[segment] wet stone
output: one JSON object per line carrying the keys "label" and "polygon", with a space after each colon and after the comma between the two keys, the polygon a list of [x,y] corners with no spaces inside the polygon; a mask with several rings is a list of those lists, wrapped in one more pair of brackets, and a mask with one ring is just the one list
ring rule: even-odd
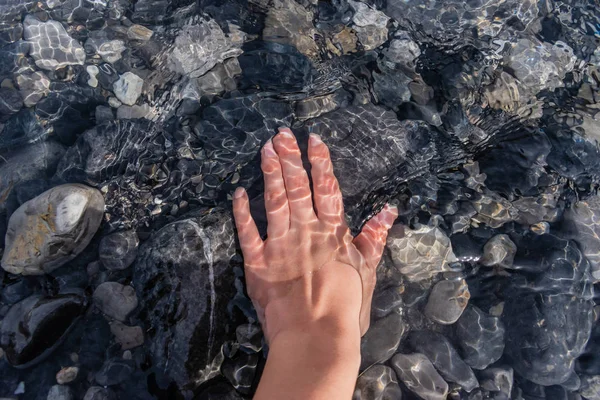
{"label": "wet stone", "polygon": [[106,106],[97,106],[95,112],[95,116],[97,123],[101,123],[106,121],[110,121],[114,120],[114,116],[113,112],[111,108]]}
{"label": "wet stone", "polygon": [[91,386],[86,392],[82,400],[116,400],[117,398],[115,394],[111,389],[98,386]]}
{"label": "wet stone", "polygon": [[144,41],[150,40],[154,32],[146,27],[138,24],[134,24],[128,28],[127,33],[128,38],[133,40],[137,40]]}
{"label": "wet stone", "polygon": [[512,368],[504,366],[505,367],[500,367],[488,368],[480,372],[479,375],[481,386],[485,390],[493,392],[500,392],[509,398],[512,392],[514,380],[514,372]]}
{"label": "wet stone", "polygon": [[378,320],[371,324],[370,328],[361,340],[361,370],[365,369],[374,364],[379,363],[383,363],[392,357],[398,347],[403,336],[408,329],[401,316],[397,313],[392,313],[387,316]]}
{"label": "wet stone", "polygon": [[398,354],[393,357],[391,362],[392,366],[398,377],[406,386],[410,390],[425,400],[445,400],[448,393],[448,385],[438,373],[432,364],[426,356],[418,353],[412,354]]}
{"label": "wet stone", "polygon": [[63,385],[69,383],[73,381],[77,378],[79,372],[79,368],[77,367],[65,367],[67,368],[62,368],[56,375],[56,380],[59,385]]}
{"label": "wet stone", "polygon": [[94,303],[104,314],[119,321],[125,321],[127,317],[138,305],[138,301],[134,288],[128,285],[123,285],[117,282],[104,282],[96,288],[93,295]]}
{"label": "wet stone", "polygon": [[443,324],[453,324],[458,320],[468,303],[470,296],[469,290],[465,279],[454,281],[446,280],[438,282],[433,288],[430,294],[424,310],[425,315],[434,321]]}
{"label": "wet stone", "polygon": [[581,387],[579,391],[582,396],[587,400],[600,400],[600,376],[598,375],[593,376],[583,375],[581,381]]}
{"label": "wet stone", "polygon": [[11,215],[6,236],[6,245],[2,260],[2,268],[11,273],[29,275],[39,275],[50,272],[71,260],[87,246],[100,225],[104,209],[104,199],[98,190],[79,184],[67,184],[55,187],[28,201],[22,205]]}
{"label": "wet stone", "polygon": [[407,339],[411,347],[416,351],[425,355],[431,362],[446,381],[458,383],[465,391],[470,392],[480,385],[471,369],[461,358],[456,350],[448,340],[442,335],[438,333],[430,331],[411,331]]}
{"label": "wet stone", "polygon": [[112,321],[110,324],[110,329],[115,337],[115,341],[120,344],[122,350],[128,350],[140,346],[144,343],[144,335],[141,327],[137,326],[128,326],[118,321]]}
{"label": "wet stone", "polygon": [[98,47],[97,52],[105,62],[113,64],[120,60],[122,57],[122,53],[126,50],[125,43],[120,40],[114,40],[103,43]]}
{"label": "wet stone", "polygon": [[480,262],[486,266],[500,266],[510,268],[512,265],[517,248],[508,235],[501,234],[503,235],[496,235],[487,242],[484,247],[484,254]]}
{"label": "wet stone", "polygon": [[16,81],[22,98],[23,98],[23,104],[27,107],[31,107],[35,105],[49,92],[50,82],[47,76],[43,72],[37,71],[38,72],[20,74],[16,77]]}
{"label": "wet stone", "polygon": [[96,79],[102,88],[109,90],[113,90],[113,86],[115,82],[116,82],[121,78],[116,70],[111,64],[107,63],[102,63],[97,66],[99,71],[97,75],[96,74]]}
{"label": "wet stone", "polygon": [[117,110],[117,119],[132,119],[145,118],[150,120],[154,119],[155,115],[152,109],[146,104],[136,105],[131,106],[123,105],[119,106]]}
{"label": "wet stone", "polygon": [[504,342],[505,330],[504,325],[500,319],[486,314],[475,306],[469,305],[463,313],[455,325],[458,342],[464,361],[473,368],[480,369],[484,369],[498,360],[502,356],[504,349]]}
{"label": "wet stone", "polygon": [[360,375],[357,380],[355,389],[352,400],[402,400],[402,392],[399,386],[395,372],[390,367],[383,365],[374,365]]}
{"label": "wet stone", "polygon": [[409,70],[414,70],[416,59],[421,55],[421,51],[417,43],[412,40],[408,32],[403,31],[394,33],[394,38],[390,41],[389,46],[384,52],[386,59]]}
{"label": "wet stone", "polygon": [[47,396],[47,400],[73,400],[73,394],[71,390],[68,386],[55,385],[50,388]]}
{"label": "wet stone", "polygon": [[0,87],[0,121],[2,118],[1,116],[6,116],[14,114],[18,112],[23,106],[23,101],[19,92],[13,89],[2,87]]}
{"label": "wet stone", "polygon": [[135,231],[129,230],[111,234],[102,238],[99,248],[99,257],[104,267],[110,270],[122,270],[128,268],[136,258],[139,241],[138,235]]}
{"label": "wet stone", "polygon": [[134,365],[132,360],[116,359],[109,359],[104,363],[102,367],[95,375],[95,379],[98,384],[102,386],[111,386],[120,384],[124,382],[127,382],[134,370]]}
{"label": "wet stone", "polygon": [[3,150],[20,146],[35,142],[43,138],[47,135],[48,131],[41,125],[40,120],[32,109],[22,109],[17,113],[9,117],[2,127],[0,125],[0,150]]}
{"label": "wet stone", "polygon": [[250,394],[257,370],[259,359],[259,354],[251,354],[241,353],[232,359],[226,359],[223,364],[221,370],[222,373],[225,377],[237,391],[243,394]]}
{"label": "wet stone", "polygon": [[123,103],[127,105],[134,105],[142,93],[143,86],[144,80],[132,72],[127,72],[121,75],[119,79],[113,83],[113,90],[117,98]]}
{"label": "wet stone", "polygon": [[373,296],[371,312],[375,318],[382,318],[395,311],[399,310],[403,305],[403,300],[402,296],[403,290],[401,287],[390,287],[384,290],[376,290]]}
{"label": "wet stone", "polygon": [[570,209],[565,211],[564,219],[564,223],[565,236],[575,240],[581,247],[583,253],[590,262],[592,268],[591,272],[595,282],[600,281],[600,196],[591,196],[587,199],[576,202]]}
{"label": "wet stone", "polygon": [[259,352],[262,348],[262,342],[263,336],[262,331],[259,325],[251,324],[245,324],[239,325],[236,329],[236,338],[241,347],[254,352]]}

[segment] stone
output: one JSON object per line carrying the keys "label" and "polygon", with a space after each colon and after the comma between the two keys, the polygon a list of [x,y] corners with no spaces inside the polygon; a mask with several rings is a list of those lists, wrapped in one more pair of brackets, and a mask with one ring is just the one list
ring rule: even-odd
{"label": "stone", "polygon": [[445,400],[448,393],[448,385],[438,373],[432,364],[425,355],[417,353],[412,354],[396,354],[392,359],[391,364],[398,377],[406,386],[410,391],[416,394],[425,400]]}
{"label": "stone", "polygon": [[104,199],[98,190],[79,184],[66,184],[55,187],[24,203],[11,215],[7,229],[5,250],[2,259],[2,269],[14,274],[33,275],[41,275],[52,271],[68,262],[84,250],[91,240],[100,225],[104,210]]}
{"label": "stone", "polygon": [[242,352],[234,357],[233,359],[226,359],[223,364],[221,369],[222,373],[225,377],[237,391],[243,394],[250,394],[252,390],[252,386],[255,378],[259,361],[259,354],[247,354]]}
{"label": "stone", "polygon": [[[235,238],[232,216],[228,211],[214,209],[198,216],[190,215],[178,221],[168,224],[141,245],[134,266],[133,282],[140,299],[140,319],[145,322],[144,330],[147,334],[146,343],[153,360],[159,386],[166,388],[170,383],[180,388],[197,386],[218,374],[223,358],[221,347],[228,337],[233,338],[234,332],[228,332],[228,327],[234,323],[226,307],[235,294],[233,267],[242,268],[241,259],[236,256]],[[185,311],[185,318],[170,318]],[[172,324],[164,323],[168,318]]]}
{"label": "stone", "polygon": [[102,386],[111,386],[120,384],[124,382],[127,382],[133,372],[135,367],[132,360],[127,360],[116,358],[106,360],[102,367],[95,375],[95,379],[98,384]]}
{"label": "stone", "polygon": [[479,376],[480,376],[481,387],[486,390],[494,392],[500,392],[506,396],[506,398],[510,398],[513,389],[514,377],[514,372],[512,368],[505,366],[488,368],[480,372]]}
{"label": "stone", "polygon": [[387,60],[405,68],[409,70],[415,70],[415,62],[421,54],[421,51],[417,43],[413,41],[408,32],[401,31],[394,34],[394,39],[391,40],[387,49],[383,52]]}
{"label": "stone", "polygon": [[60,22],[50,20],[43,22],[28,14],[23,23],[24,28],[23,37],[31,44],[31,50],[30,54],[39,68],[52,71],[62,68],[69,65],[83,65],[86,58],[85,52],[82,46],[75,40],[69,36]]}
{"label": "stone", "polygon": [[402,400],[402,392],[399,386],[395,372],[390,367],[383,365],[374,365],[358,376],[352,400]]}
{"label": "stone", "polygon": [[102,238],[99,247],[99,257],[104,267],[110,270],[123,270],[129,267],[134,261],[137,255],[139,240],[137,233],[132,230],[127,230],[111,234]]}
{"label": "stone", "polygon": [[593,376],[585,375],[581,377],[582,383],[579,392],[586,400],[600,400],[600,376],[598,375]]}
{"label": "stone", "polygon": [[38,295],[31,296],[13,305],[4,318],[0,327],[0,345],[4,351],[6,360],[13,366],[21,368],[26,368],[42,361],[46,358],[60,345],[79,317],[83,314],[87,307],[87,303],[84,297],[76,294],[63,294],[52,297],[45,297]]}
{"label": "stone", "polygon": [[141,327],[137,326],[128,326],[118,321],[112,321],[110,324],[110,329],[114,336],[115,334],[115,341],[120,344],[122,350],[127,350],[143,345],[144,341],[144,335]]}
{"label": "stone", "polygon": [[99,71],[98,67],[94,65],[91,65],[86,67],[86,72],[88,73],[89,77],[88,81],[87,82],[89,86],[94,87],[94,88],[98,86],[98,81],[96,77],[98,75]]}
{"label": "stone", "polygon": [[23,106],[23,101],[19,92],[14,89],[4,87],[0,87],[0,119],[2,118],[1,116],[8,116],[17,113]]}
{"label": "stone", "polygon": [[442,335],[436,332],[428,331],[411,331],[408,336],[408,342],[413,349],[417,352],[425,355],[431,362],[443,378],[447,381],[459,384],[465,391],[470,392],[480,385],[472,370],[461,358],[456,350],[448,340]]}
{"label": "stone", "polygon": [[113,90],[116,96],[123,104],[130,105],[134,105],[142,93],[144,80],[132,72],[127,72],[120,76],[119,80],[115,81],[113,85]]}
{"label": "stone", "polygon": [[460,317],[467,305],[470,297],[469,290],[465,279],[455,281],[445,280],[439,282],[433,287],[424,310],[425,315],[429,318],[438,323],[447,325],[455,323]]}
{"label": "stone", "polygon": [[133,40],[137,40],[144,41],[150,40],[154,32],[146,27],[138,24],[134,24],[129,27],[127,31],[127,35],[129,39]]}
{"label": "stone", "polygon": [[202,76],[216,65],[228,58],[235,57],[242,53],[240,47],[242,43],[238,42],[234,36],[225,34],[218,24],[213,20],[208,20],[197,24],[185,26],[178,35],[175,40],[175,44],[167,60],[167,66],[171,71],[194,78]]}
{"label": "stone", "polygon": [[458,320],[455,326],[457,341],[464,360],[467,364],[476,369],[484,369],[495,362],[499,360],[503,353],[504,349],[505,330],[504,325],[499,318],[486,314],[475,306],[469,305]]}
{"label": "stone", "polygon": [[402,338],[409,328],[398,313],[393,313],[374,322],[361,340],[361,371],[377,363],[383,363],[392,357],[399,345]]}
{"label": "stone", "polygon": [[79,372],[79,368],[75,366],[70,366],[72,367],[68,367],[62,368],[56,375],[57,384],[62,385],[69,383],[73,381],[77,378]]}
{"label": "stone", "polygon": [[452,249],[451,241],[440,228],[422,225],[413,230],[406,227],[393,227],[388,234],[387,243],[387,247],[390,252],[394,264],[407,279],[414,282],[429,279],[438,273],[450,270],[448,264],[457,261]]}
{"label": "stone", "polygon": [[319,51],[315,38],[317,31],[313,24],[313,13],[293,0],[276,0],[269,6],[262,33],[263,40],[276,43],[293,46],[299,52],[309,58],[317,58]]}
{"label": "stone", "polygon": [[10,148],[14,148],[38,141],[47,136],[48,132],[42,125],[40,120],[33,109],[26,108],[21,110],[7,119],[4,124],[0,126],[0,150],[5,150]]}
{"label": "stone", "polygon": [[259,352],[262,348],[262,342],[263,336],[261,327],[259,325],[251,324],[245,324],[239,325],[236,329],[236,338],[241,347],[253,352]]}
{"label": "stone", "polygon": [[372,50],[376,48],[387,41],[388,32],[387,25],[389,17],[382,12],[377,10],[369,5],[358,1],[350,0],[348,2],[355,11],[353,17],[354,29],[365,50]]}
{"label": "stone", "polygon": [[103,43],[98,47],[97,52],[105,62],[113,64],[120,60],[122,57],[122,53],[127,49],[124,42],[121,40],[112,40]]}
{"label": "stone", "polygon": [[384,317],[395,311],[399,311],[403,305],[403,297],[402,299],[403,288],[393,286],[381,291],[376,287],[373,297],[371,308],[371,312],[374,317],[379,319]]}
{"label": "stone", "polygon": [[67,386],[57,385],[53,385],[50,389],[47,396],[47,400],[73,400],[73,395],[71,389]]}
{"label": "stone", "polygon": [[590,196],[588,199],[578,201],[569,208],[565,210],[563,224],[564,236],[577,242],[586,258],[590,261],[592,275],[595,282],[600,282],[600,196]]}
{"label": "stone", "polygon": [[499,266],[508,268],[512,267],[517,248],[508,235],[502,234],[493,237],[484,245],[484,254],[480,262],[486,266]]}
{"label": "stone", "polygon": [[32,73],[25,73],[17,75],[16,80],[21,96],[23,99],[23,104],[27,107],[34,107],[49,91],[50,81],[44,73],[40,71],[37,71]]}
{"label": "stone", "polygon": [[117,108],[117,119],[132,119],[145,118],[149,120],[153,120],[157,118],[156,111],[146,104],[140,105],[134,105],[132,106],[122,105]]}
{"label": "stone", "polygon": [[110,121],[114,120],[114,116],[113,112],[111,108],[106,106],[97,106],[95,112],[96,123],[101,123],[106,121]]}
{"label": "stone", "polygon": [[478,223],[484,224],[492,228],[498,228],[506,223],[515,219],[517,215],[517,211],[509,201],[494,193],[487,193],[476,198],[472,203],[473,206],[476,212],[476,215],[472,217],[472,220]]}
{"label": "stone", "polygon": [[82,400],[116,400],[117,398],[113,391],[111,389],[98,386],[91,386],[86,392]]}
{"label": "stone", "polygon": [[134,288],[128,285],[123,285],[117,282],[104,282],[97,287],[93,294],[94,304],[106,315],[119,321],[125,321],[127,317],[138,305],[138,300]]}
{"label": "stone", "polygon": [[[107,63],[102,63],[97,66],[98,70],[98,74],[96,75],[96,79],[102,88],[112,91],[114,85],[120,78],[119,74],[115,68],[111,64]],[[110,105],[112,96],[109,100],[109,105],[116,108],[118,105],[116,107],[111,104]]]}

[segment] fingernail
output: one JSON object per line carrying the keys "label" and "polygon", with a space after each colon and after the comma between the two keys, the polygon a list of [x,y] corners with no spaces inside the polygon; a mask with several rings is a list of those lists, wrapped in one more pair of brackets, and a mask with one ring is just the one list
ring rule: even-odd
{"label": "fingernail", "polygon": [[235,190],[234,194],[234,198],[241,198],[243,196],[245,191],[243,187],[239,187]]}
{"label": "fingernail", "polygon": [[322,143],[323,143],[319,135],[312,133],[311,132],[309,136],[310,138],[310,145],[314,147]]}
{"label": "fingernail", "polygon": [[274,149],[273,144],[271,140],[269,140],[263,147],[264,152],[265,156],[269,157],[273,157],[277,155]]}
{"label": "fingernail", "polygon": [[281,127],[279,129],[279,134],[280,134],[287,137],[293,138],[294,136],[289,128]]}

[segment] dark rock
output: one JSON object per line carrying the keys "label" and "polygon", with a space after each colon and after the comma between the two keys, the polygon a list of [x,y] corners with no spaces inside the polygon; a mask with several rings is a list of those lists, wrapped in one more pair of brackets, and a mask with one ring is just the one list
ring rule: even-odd
{"label": "dark rock", "polygon": [[22,109],[21,111],[11,116],[0,129],[0,151],[2,150],[19,146],[39,140],[45,136],[47,132],[42,126],[34,111],[31,109]]}
{"label": "dark rock", "polygon": [[48,393],[47,400],[73,400],[73,395],[71,390],[68,386],[58,385],[53,385]]}
{"label": "dark rock", "polygon": [[3,320],[0,330],[0,343],[5,353],[6,358],[11,365],[21,368],[26,368],[41,361],[52,353],[85,310],[87,306],[85,299],[81,296],[74,294],[66,294],[53,297],[43,297],[39,295],[35,295],[13,305]]}
{"label": "dark rock", "polygon": [[491,364],[497,361],[502,356],[504,349],[504,343],[505,329],[503,324],[500,319],[486,314],[475,306],[469,305],[456,323],[456,334],[461,353],[465,362],[475,369],[485,369]]}
{"label": "dark rock", "polygon": [[503,234],[501,235],[496,235],[485,244],[484,249],[484,254],[481,260],[481,263],[486,266],[496,266],[496,265],[509,268],[512,266],[514,258],[517,248],[515,244],[511,241],[509,236]]}
{"label": "dark rock", "polygon": [[582,376],[581,383],[581,388],[579,391],[584,398],[588,400],[600,400],[600,376],[598,375],[592,376],[586,375]]}
{"label": "dark rock", "polygon": [[452,324],[458,320],[468,303],[470,296],[468,285],[464,279],[454,281],[446,280],[440,281],[433,287],[424,310],[425,315],[434,321],[443,324]]}
{"label": "dark rock", "polygon": [[225,377],[237,391],[243,394],[250,394],[252,390],[252,386],[254,381],[260,356],[257,354],[250,354],[240,353],[232,359],[226,359],[223,363],[221,370],[222,373]]}
{"label": "dark rock", "polygon": [[83,400],[116,400],[117,397],[111,389],[98,386],[91,386],[86,392],[84,396]]}
{"label": "dark rock", "polygon": [[30,44],[26,41],[20,40],[16,42],[0,48],[0,79],[4,79],[6,78],[11,79],[13,72],[17,71],[21,67],[28,67],[28,62],[26,56],[30,50]]}
{"label": "dark rock", "polygon": [[127,381],[133,372],[135,367],[132,360],[118,359],[109,359],[104,364],[100,370],[95,375],[95,379],[98,384],[102,386],[113,386]]}
{"label": "dark rock", "polygon": [[17,113],[23,106],[23,101],[19,92],[13,89],[2,87],[0,87],[0,115],[8,116]]}
{"label": "dark rock", "polygon": [[2,302],[6,304],[11,305],[20,301],[33,294],[34,289],[36,285],[32,280],[22,277],[20,277],[14,281],[2,286],[1,294],[1,298]]}
{"label": "dark rock", "polygon": [[402,400],[402,392],[399,386],[395,372],[390,367],[382,365],[373,365],[358,377],[355,390],[353,395],[352,400]]}
{"label": "dark rock", "polygon": [[107,90],[112,90],[115,82],[119,80],[120,77],[116,69],[110,64],[106,63],[103,63],[97,66],[99,71],[96,77],[101,87]]}
{"label": "dark rock", "polygon": [[401,382],[403,382],[409,390],[415,393],[420,397],[426,400],[445,400],[448,393],[448,385],[438,373],[430,361],[423,354],[415,353],[413,354],[398,354],[393,357],[391,362],[393,368]]}
{"label": "dark rock", "polygon": [[122,350],[126,350],[134,348],[140,346],[144,343],[144,334],[140,326],[128,326],[118,321],[112,321],[110,324],[110,329],[114,336],[115,334],[115,341],[120,344]]}
{"label": "dark rock", "polygon": [[403,304],[402,291],[404,290],[400,287],[390,287],[384,290],[375,290],[372,301],[371,310],[372,315],[376,318],[382,318],[395,311],[399,310]]}
{"label": "dark rock", "polygon": [[259,352],[262,348],[262,342],[263,336],[261,327],[257,325],[253,324],[245,324],[239,325],[236,329],[236,338],[241,347],[254,352]]}
{"label": "dark rock", "polygon": [[595,282],[600,281],[600,222],[600,196],[591,196],[587,199],[576,202],[571,208],[565,210],[563,226],[565,233],[565,237],[576,241],[581,247],[583,253],[590,262],[592,275]]}
{"label": "dark rock", "polygon": [[114,114],[111,108],[106,106],[97,106],[95,112],[96,123],[101,123],[107,121],[111,121],[115,119],[115,118]]}
{"label": "dark rock", "polygon": [[514,372],[512,368],[504,366],[505,367],[497,367],[485,369],[479,373],[479,378],[482,388],[488,391],[495,392],[501,392],[507,399],[511,396],[514,380]]}
{"label": "dark rock", "polygon": [[0,47],[16,42],[22,38],[23,31],[23,27],[21,23],[4,24],[0,24]]}
{"label": "dark rock", "polygon": [[374,322],[361,341],[361,371],[376,363],[383,363],[393,356],[403,336],[408,329],[401,316],[397,313],[393,313]]}
{"label": "dark rock", "polygon": [[125,321],[127,317],[138,305],[138,300],[135,292],[132,286],[127,285],[123,285],[117,282],[104,282],[96,288],[93,295],[94,303],[104,314],[119,321]]}
{"label": "dark rock", "polygon": [[127,268],[132,264],[136,257],[139,243],[139,239],[137,233],[132,230],[128,230],[111,234],[102,238],[99,248],[99,257],[104,267],[110,270],[122,270]]}
{"label": "dark rock", "polygon": [[461,358],[450,342],[442,335],[438,333],[429,331],[410,331],[408,338],[408,342],[416,351],[425,355],[432,363],[445,380],[458,383],[465,391],[470,392],[480,385],[471,369]]}
{"label": "dark rock", "polygon": [[43,72],[37,71],[36,72],[19,74],[16,78],[17,85],[19,89],[23,102],[26,107],[30,107],[34,106],[48,93],[50,85],[50,81],[46,75]]}

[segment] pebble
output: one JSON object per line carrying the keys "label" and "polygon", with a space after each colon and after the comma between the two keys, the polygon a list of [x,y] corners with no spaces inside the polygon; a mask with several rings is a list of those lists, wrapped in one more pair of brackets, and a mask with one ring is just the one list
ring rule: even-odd
{"label": "pebble", "polygon": [[115,95],[123,104],[130,105],[134,105],[142,93],[144,80],[137,75],[131,72],[125,72],[113,85],[113,90]]}
{"label": "pebble", "polygon": [[67,386],[57,385],[53,385],[50,389],[47,396],[47,400],[73,400],[73,395],[71,389]]}
{"label": "pebble", "polygon": [[20,381],[17,386],[13,394],[17,395],[24,394],[25,392],[25,383],[24,381]]}
{"label": "pebble", "polygon": [[151,30],[143,26],[138,24],[134,24],[128,28],[127,33],[129,39],[136,40],[145,41],[150,40],[154,32]]}
{"label": "pebble", "polygon": [[122,350],[126,350],[134,348],[140,346],[144,343],[144,334],[142,328],[138,326],[128,326],[118,321],[112,321],[110,324],[110,329],[115,337],[116,342],[121,345]]}
{"label": "pebble", "polygon": [[500,359],[504,351],[505,328],[503,323],[499,318],[486,314],[475,306],[469,305],[458,320],[456,324],[456,336],[464,361],[475,369],[484,369],[495,362]]}
{"label": "pebble", "polygon": [[396,374],[390,367],[383,365],[374,365],[362,373],[358,378],[352,400],[397,400],[402,399],[402,392],[398,384]]}
{"label": "pebble", "polygon": [[122,58],[122,53],[126,50],[125,43],[121,40],[112,40],[102,43],[98,48],[97,52],[105,62],[113,64],[118,61]]}
{"label": "pebble", "polygon": [[119,108],[122,104],[117,98],[113,97],[109,97],[108,102],[109,106],[113,108]]}
{"label": "pebble", "polygon": [[376,318],[382,318],[395,311],[400,311],[404,302],[402,296],[405,288],[393,286],[383,290],[379,290],[375,289],[372,302],[371,311],[372,315]]}
{"label": "pebble", "polygon": [[31,73],[24,73],[17,75],[16,82],[23,100],[24,107],[34,107],[42,98],[48,94],[50,85],[50,81],[44,73],[40,71],[38,71]]}
{"label": "pebble", "polygon": [[412,354],[397,354],[392,359],[391,364],[398,377],[406,386],[410,390],[425,400],[446,400],[448,393],[448,385],[438,373],[430,361],[425,355],[418,353]]}
{"label": "pebble", "polygon": [[117,119],[123,120],[124,119],[132,119],[145,118],[151,120],[155,119],[156,116],[153,108],[151,108],[148,104],[144,104],[140,105],[135,105],[131,106],[123,105],[119,106],[117,110]]}
{"label": "pebble", "polygon": [[96,77],[98,75],[99,71],[98,67],[94,65],[86,66],[86,70],[89,76],[87,83],[89,86],[94,87],[94,88],[98,86],[98,81]]}
{"label": "pebble", "polygon": [[8,116],[17,113],[23,106],[23,101],[21,96],[17,90],[11,88],[0,87],[0,116]]}
{"label": "pebble", "polygon": [[481,260],[481,263],[486,266],[499,266],[507,268],[512,267],[517,248],[508,235],[502,234],[493,237],[484,245],[484,254]]}
{"label": "pebble", "polygon": [[238,343],[244,348],[254,352],[259,352],[262,348],[262,341],[263,335],[260,326],[253,324],[245,324],[239,325],[236,329],[236,338]]}
{"label": "pebble", "polygon": [[397,313],[393,313],[374,322],[361,340],[361,370],[365,369],[374,364],[379,363],[383,363],[392,357],[398,347],[403,336],[409,327],[404,322],[401,316]]}
{"label": "pebble", "polygon": [[114,115],[112,109],[109,107],[101,105],[100,105],[96,107],[95,114],[96,121],[97,123],[101,123],[105,121],[110,121],[114,120]]}
{"label": "pebble", "polygon": [[125,360],[121,358],[107,359],[102,367],[95,375],[95,379],[98,384],[102,386],[111,386],[126,382],[134,371],[134,364],[132,360]]}
{"label": "pebble", "polygon": [[86,392],[82,400],[117,400],[117,396],[115,394],[111,389],[98,386],[91,386]]}
{"label": "pebble", "polygon": [[509,399],[513,389],[514,373],[513,369],[507,366],[498,366],[500,367],[488,368],[480,372],[479,376],[480,376],[481,387],[486,390],[494,392],[501,392]]}
{"label": "pebble", "polygon": [[128,268],[134,261],[137,255],[139,240],[137,233],[133,230],[127,230],[113,233],[102,238],[99,247],[99,258],[105,268],[109,270],[123,270]]}
{"label": "pebble", "polygon": [[596,375],[592,376],[588,375],[581,376],[581,385],[580,392],[583,397],[587,400],[600,400],[600,375]]}
{"label": "pebble", "polygon": [[117,282],[104,282],[95,289],[93,296],[94,304],[106,315],[119,321],[125,321],[127,317],[138,305],[138,301],[134,288],[128,285],[123,285]]}
{"label": "pebble", "polygon": [[462,280],[452,281],[446,280],[438,282],[433,288],[430,294],[424,310],[425,315],[436,322],[447,325],[455,323],[460,317],[468,303],[470,296],[469,290],[466,282],[463,278]]}
{"label": "pebble", "polygon": [[79,368],[74,366],[63,368],[56,374],[56,379],[58,384],[63,385],[71,382],[76,379],[79,372]]}

